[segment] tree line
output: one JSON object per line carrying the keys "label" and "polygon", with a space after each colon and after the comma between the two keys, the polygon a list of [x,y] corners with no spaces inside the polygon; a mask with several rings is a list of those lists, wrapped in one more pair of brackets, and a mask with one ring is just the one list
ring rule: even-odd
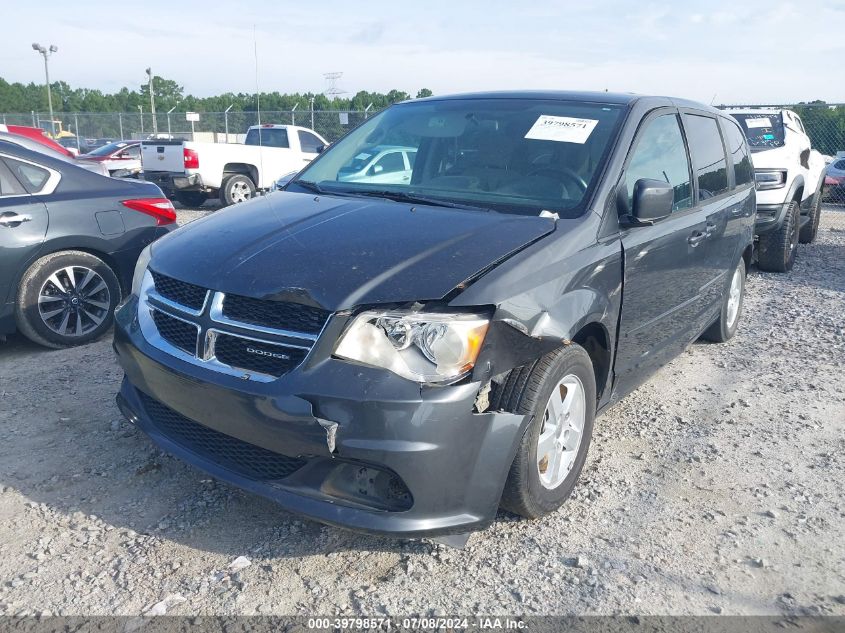
{"label": "tree line", "polygon": [[[74,87],[63,81],[51,82],[53,111],[64,113],[102,113],[137,112],[139,105],[146,111],[150,104],[148,84],[142,84],[135,90],[125,87],[114,93],[106,93],[100,90]],[[391,90],[386,93],[360,91],[352,96],[339,95],[330,97],[319,93],[302,93],[284,94],[277,91],[258,94],[261,109],[269,111],[288,111],[298,104],[298,110],[308,110],[313,97],[315,110],[363,110],[372,103],[371,110],[376,111],[396,102],[410,99],[413,95],[399,90]],[[232,105],[231,112],[253,112],[257,110],[258,100],[254,94],[228,92],[216,96],[198,97],[185,93],[184,87],[174,80],[154,75],[153,88],[157,112],[165,112],[175,106],[178,111],[221,112]],[[9,82],[0,77],[0,113],[11,113],[46,112],[48,108],[47,94],[44,84]],[[415,98],[431,96],[432,92],[424,88],[416,93]]]}

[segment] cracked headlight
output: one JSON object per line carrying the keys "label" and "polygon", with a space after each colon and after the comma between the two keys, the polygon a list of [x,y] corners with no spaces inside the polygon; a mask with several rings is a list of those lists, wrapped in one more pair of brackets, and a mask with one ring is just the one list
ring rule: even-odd
{"label": "cracked headlight", "polygon": [[422,383],[446,383],[455,382],[469,373],[476,361],[489,325],[489,319],[481,315],[461,313],[390,312],[368,311],[358,315],[341,337],[335,351],[337,357],[389,370],[407,379]]}

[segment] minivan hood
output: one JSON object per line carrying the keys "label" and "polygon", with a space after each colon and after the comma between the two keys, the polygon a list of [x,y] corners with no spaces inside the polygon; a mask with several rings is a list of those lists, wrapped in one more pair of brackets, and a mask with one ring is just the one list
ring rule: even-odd
{"label": "minivan hood", "polygon": [[151,266],[156,272],[216,290],[258,298],[297,301],[333,311],[365,304],[398,303],[441,299],[460,284],[554,230],[553,219],[400,203],[381,199],[320,196],[282,192],[224,209],[174,232],[154,244]]}

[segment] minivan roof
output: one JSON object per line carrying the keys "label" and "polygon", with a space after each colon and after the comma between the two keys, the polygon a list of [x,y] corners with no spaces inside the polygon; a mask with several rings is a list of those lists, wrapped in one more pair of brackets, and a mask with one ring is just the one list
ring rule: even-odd
{"label": "minivan roof", "polygon": [[403,103],[426,101],[481,99],[516,99],[553,100],[611,104],[630,106],[635,103],[640,103],[652,107],[666,106],[685,107],[708,111],[714,113],[723,113],[714,107],[698,102],[674,97],[641,95],[633,93],[594,92],[588,91],[556,91],[525,90],[521,91],[503,91],[481,92],[435,96],[407,101]]}

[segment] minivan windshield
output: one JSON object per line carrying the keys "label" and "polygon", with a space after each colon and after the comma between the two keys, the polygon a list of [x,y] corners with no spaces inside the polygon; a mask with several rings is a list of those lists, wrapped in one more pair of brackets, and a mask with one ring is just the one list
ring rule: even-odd
{"label": "minivan windshield", "polygon": [[778,113],[730,113],[740,123],[746,136],[750,149],[766,149],[784,146],[784,127],[782,115]]}
{"label": "minivan windshield", "polygon": [[594,186],[620,123],[624,105],[543,99],[491,98],[412,102],[396,105],[371,118],[332,146],[288,185],[291,190],[323,191],[328,194],[380,196],[413,202],[415,198],[422,204],[466,205],[508,213],[536,215],[544,210],[572,218],[583,213],[588,191]]}

